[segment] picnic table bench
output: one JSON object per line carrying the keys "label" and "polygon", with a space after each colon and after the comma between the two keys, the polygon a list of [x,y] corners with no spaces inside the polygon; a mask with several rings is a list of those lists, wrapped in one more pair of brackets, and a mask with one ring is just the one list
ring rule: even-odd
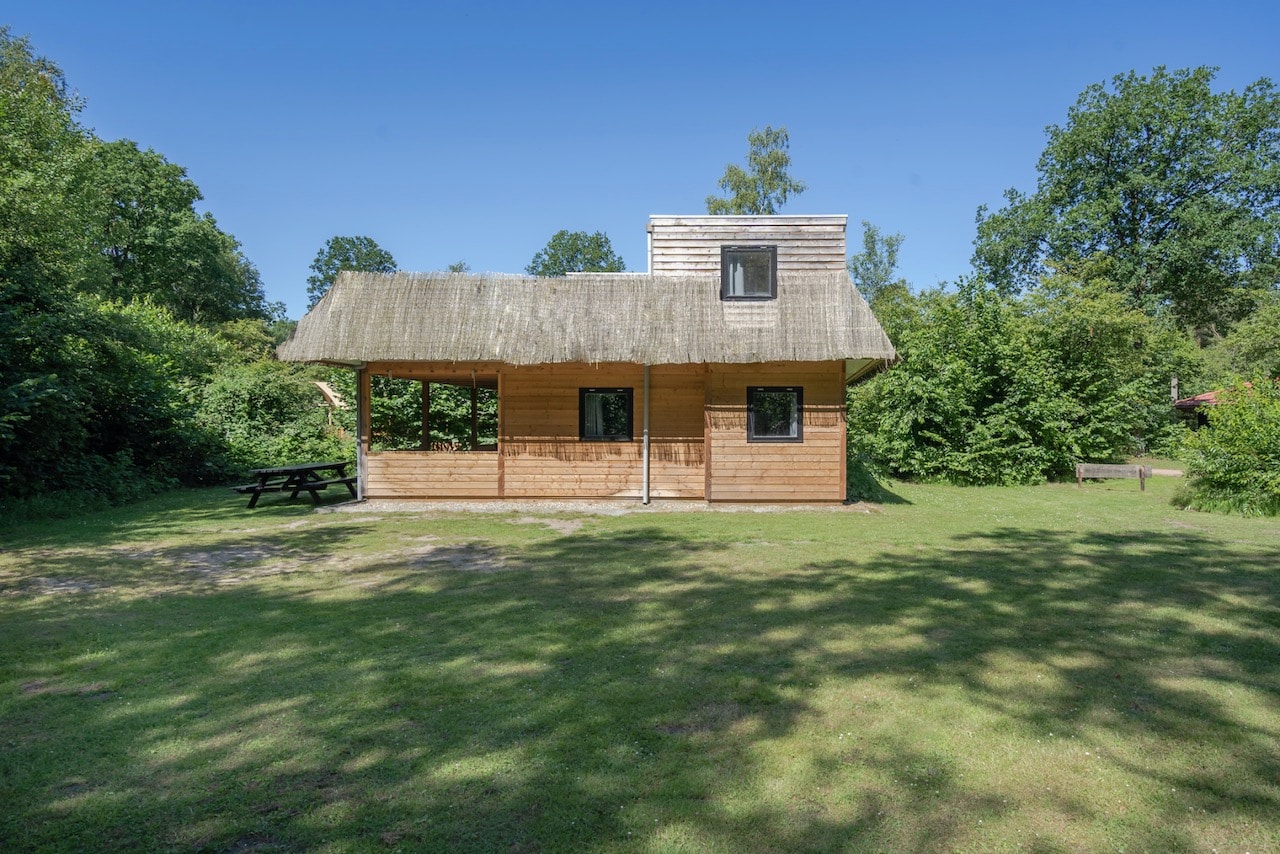
{"label": "picnic table bench", "polygon": [[1133,464],[1124,465],[1112,464],[1095,464],[1081,463],[1076,465],[1077,484],[1079,488],[1085,478],[1095,479],[1114,478],[1135,478],[1140,480],[1140,491],[1145,491],[1145,479],[1152,477],[1152,467]]}
{"label": "picnic table bench", "polygon": [[308,492],[315,504],[319,503],[319,492],[333,485],[346,485],[352,498],[357,497],[356,484],[357,477],[353,475],[347,476],[346,470],[350,463],[343,461],[299,464],[256,469],[252,472],[257,479],[254,483],[232,487],[236,492],[251,495],[248,508],[254,508],[263,493],[272,492],[289,492],[291,498],[295,498],[302,492]]}

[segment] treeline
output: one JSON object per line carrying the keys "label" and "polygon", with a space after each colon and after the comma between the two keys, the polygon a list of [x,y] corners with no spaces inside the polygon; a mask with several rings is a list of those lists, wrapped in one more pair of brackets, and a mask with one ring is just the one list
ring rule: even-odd
{"label": "treeline", "polygon": [[[899,348],[901,363],[851,393],[850,444],[859,464],[893,476],[971,484],[1016,484],[1068,476],[1077,461],[1113,461],[1136,453],[1184,456],[1192,479],[1181,503],[1197,507],[1271,513],[1280,509],[1280,316],[1280,96],[1265,78],[1238,92],[1214,92],[1212,68],[1169,72],[1159,67],[1149,77],[1129,73],[1086,89],[1061,126],[1050,127],[1035,192],[1008,191],[1003,209],[979,211],[973,275],[949,287],[914,293],[894,273],[901,235],[885,235],[866,223],[863,250],[850,258],[850,272]],[[1229,405],[1208,408],[1208,426],[1191,438],[1169,404],[1174,377],[1181,397],[1230,386]]]}
{"label": "treeline", "polygon": [[81,105],[56,64],[35,54],[27,41],[0,27],[0,502],[9,517],[34,512],[65,512],[83,504],[119,501],[173,485],[219,482],[245,467],[267,461],[346,453],[321,409],[307,369],[275,363],[269,354],[288,328],[281,305],[267,303],[256,269],[212,216],[194,209],[202,194],[183,168],[128,140],[102,141],[77,121]]}

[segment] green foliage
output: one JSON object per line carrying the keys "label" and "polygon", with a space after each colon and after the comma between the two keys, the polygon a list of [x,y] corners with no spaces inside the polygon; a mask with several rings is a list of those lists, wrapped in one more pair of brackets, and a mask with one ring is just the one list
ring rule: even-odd
{"label": "green foliage", "polygon": [[341,270],[366,272],[387,273],[395,272],[397,268],[395,260],[390,253],[380,247],[372,238],[365,236],[348,237],[334,236],[329,239],[317,254],[310,267],[312,275],[307,278],[308,310],[319,301],[332,285]]}
{"label": "green foliage", "polygon": [[711,195],[706,200],[708,214],[723,215],[776,214],[785,204],[790,196],[802,194],[807,188],[804,183],[790,177],[789,136],[785,127],[773,128],[767,125],[763,130],[755,129],[748,134],[749,149],[746,169],[730,163],[717,185],[728,195],[724,198]]}
{"label": "green foliage", "polygon": [[99,289],[108,297],[124,299],[147,297],[171,309],[177,317],[201,323],[216,323],[241,318],[265,318],[268,312],[260,279],[254,266],[240,253],[238,241],[220,230],[210,214],[197,215],[193,204],[202,198],[199,188],[186,177],[186,170],[151,150],[140,150],[133,141],[93,142],[95,182],[99,195],[94,232],[100,236],[100,253],[109,261],[110,273]]}
{"label": "green foliage", "polygon": [[354,459],[354,444],[339,427],[329,424],[329,415],[314,381],[326,375],[317,368],[264,360],[245,364],[225,364],[204,389],[200,403],[200,418],[224,443],[226,450],[225,464],[228,471],[242,473],[252,468],[324,460]]}
{"label": "green foliage", "polygon": [[259,277],[232,237],[220,231],[210,215],[196,215],[192,204],[201,196],[182,168],[127,141],[103,143],[76,122],[81,103],[71,95],[58,67],[0,27],[0,499],[10,514],[41,508],[54,512],[127,500],[176,483],[204,483],[223,475],[224,458],[218,440],[197,418],[203,384],[221,365],[261,357],[263,322],[280,308],[265,304]]}
{"label": "green foliage", "polygon": [[30,374],[3,390],[5,416],[0,434],[0,495],[27,500],[42,492],[96,494],[110,501],[125,500],[174,483],[202,484],[219,475],[207,463],[218,447],[194,416],[201,383],[229,355],[230,347],[207,330],[176,320],[166,309],[141,302],[122,304],[82,295],[64,305],[46,326],[38,358],[45,373]]}
{"label": "green foliage", "polygon": [[243,319],[223,322],[214,328],[215,333],[232,347],[245,362],[272,358],[276,346],[283,338],[278,339],[275,325],[256,319]]}
{"label": "green foliage", "polygon": [[1231,323],[1250,311],[1259,292],[1273,289],[1280,275],[1280,100],[1270,80],[1260,79],[1241,92],[1215,93],[1211,87],[1215,71],[1205,67],[1171,73],[1159,66],[1148,78],[1131,72],[1085,90],[1069,112],[1066,125],[1048,128],[1049,141],[1037,167],[1040,175],[1034,195],[1008,190],[1004,207],[991,215],[980,209],[974,261],[980,273],[1011,292],[1033,284],[1050,263],[1072,265],[1103,255],[1114,268],[1107,274],[1135,305],[1152,314],[1167,308],[1183,323],[1209,327]]}
{"label": "green foliage", "polygon": [[[432,441],[453,444],[464,450],[471,449],[470,387],[433,383],[431,387],[431,403],[430,424]],[[477,391],[477,445],[495,444],[497,440],[497,390],[480,388]]]}
{"label": "green foliage", "polygon": [[464,259],[450,264],[446,267],[446,272],[457,273],[465,273],[470,272],[471,269],[469,264]]}
{"label": "green foliage", "polygon": [[[371,377],[371,446],[373,450],[417,450],[422,446],[422,382],[375,375]],[[470,387],[434,382],[430,388],[430,442],[452,445],[464,450],[471,450]],[[495,389],[478,388],[477,393],[477,445],[497,443],[497,397]],[[328,379],[332,386],[345,400],[354,401],[356,393],[354,372],[348,371],[332,371]],[[355,430],[353,420],[348,429]]]}
{"label": "green foliage", "polygon": [[861,294],[871,303],[881,294],[892,289],[900,292],[908,290],[905,278],[895,277],[899,249],[904,239],[903,234],[882,235],[879,228],[865,219],[862,223],[863,229],[863,251],[850,256],[847,265],[850,277]]}
{"label": "green foliage", "polygon": [[850,393],[851,452],[898,476],[965,484],[1019,484],[1067,475],[1078,460],[1110,461],[1131,450],[1135,437],[1150,429],[1152,395],[1163,401],[1163,414],[1168,412],[1167,375],[1161,392],[1157,383],[1165,361],[1163,351],[1151,352],[1147,343],[1155,338],[1152,322],[1101,283],[1083,284],[1060,275],[1020,300],[975,280],[960,282],[956,293],[932,292],[900,299],[896,343],[903,361]]}
{"label": "green foliage", "polygon": [[1228,369],[1237,375],[1276,378],[1280,377],[1280,294],[1272,294],[1251,315],[1235,326],[1220,346],[1225,355]]}
{"label": "green foliage", "polygon": [[1260,378],[1251,383],[1239,382],[1218,396],[1218,404],[1207,408],[1207,425],[1187,437],[1184,445],[1189,483],[1178,502],[1194,509],[1240,513],[1244,515],[1280,515],[1280,381]]}
{"label": "green foliage", "polygon": [[552,236],[545,247],[537,252],[526,269],[527,274],[538,276],[563,276],[571,272],[621,272],[626,270],[624,261],[613,249],[607,235],[602,232],[588,233],[584,231],[574,231],[560,230]]}

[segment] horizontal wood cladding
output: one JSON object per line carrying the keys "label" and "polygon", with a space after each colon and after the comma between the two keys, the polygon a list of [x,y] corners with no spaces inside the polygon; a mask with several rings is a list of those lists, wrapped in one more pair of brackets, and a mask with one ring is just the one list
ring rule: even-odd
{"label": "horizontal wood cladding", "polygon": [[369,454],[367,460],[368,479],[364,495],[371,498],[498,498],[498,454],[489,452],[450,453],[444,452],[396,451]]}
{"label": "horizontal wood cladding", "polygon": [[846,233],[847,217],[843,215],[827,216],[655,216],[650,218],[650,271],[655,274],[720,273],[720,247],[727,245],[776,245],[778,249],[777,263],[779,274],[802,271],[842,271],[846,265]]}
{"label": "horizontal wood cladding", "polygon": [[[644,369],[637,365],[558,364],[507,369],[503,375],[501,452],[503,457],[503,492],[506,497],[640,497],[643,484],[642,460]],[[704,370],[699,366],[658,366],[650,369],[650,495],[656,498],[702,498],[705,468],[703,433]],[[579,439],[579,388],[633,388],[633,439],[628,442],[585,442]]]}
{"label": "horizontal wood cladding", "polygon": [[[845,399],[844,362],[655,366],[650,369],[650,495],[655,498],[704,498],[715,501],[836,501],[844,499]],[[438,498],[555,497],[640,498],[642,489],[644,367],[630,364],[563,364],[523,367],[476,364],[477,375],[501,376],[499,453],[386,452],[367,455],[367,497]],[[747,442],[747,388],[758,386],[803,387],[803,442]],[[579,437],[579,388],[633,388],[633,438],[629,442],[584,442]],[[380,365],[379,373],[436,379],[470,377],[471,365]]]}
{"label": "horizontal wood cladding", "polygon": [[[707,499],[714,501],[839,501],[845,498],[845,461],[846,447],[844,365],[839,362],[712,366],[708,372],[706,414],[705,420],[709,441],[710,474],[707,480]],[[747,388],[759,386],[802,387],[803,391],[803,442],[747,442]]]}

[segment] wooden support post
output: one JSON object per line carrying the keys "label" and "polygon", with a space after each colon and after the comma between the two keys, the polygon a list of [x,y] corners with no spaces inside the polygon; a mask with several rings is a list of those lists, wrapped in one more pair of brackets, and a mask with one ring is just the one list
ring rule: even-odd
{"label": "wooden support post", "polygon": [[421,434],[420,449],[424,451],[430,450],[430,381],[425,379],[421,381],[422,390],[421,411]]}
{"label": "wooden support post", "polygon": [[356,409],[357,415],[357,483],[358,499],[364,500],[368,489],[368,466],[367,459],[370,448],[371,434],[371,380],[368,368],[362,366],[357,371]]}
{"label": "wooden support post", "polygon": [[504,460],[505,452],[504,444],[505,436],[505,417],[503,401],[503,395],[505,382],[503,373],[499,371],[497,383],[497,416],[496,445],[498,472],[498,498],[505,498],[505,464]]}
{"label": "wooden support post", "polygon": [[478,445],[478,411],[477,388],[473,380],[473,384],[470,390],[470,449],[475,450]]}

